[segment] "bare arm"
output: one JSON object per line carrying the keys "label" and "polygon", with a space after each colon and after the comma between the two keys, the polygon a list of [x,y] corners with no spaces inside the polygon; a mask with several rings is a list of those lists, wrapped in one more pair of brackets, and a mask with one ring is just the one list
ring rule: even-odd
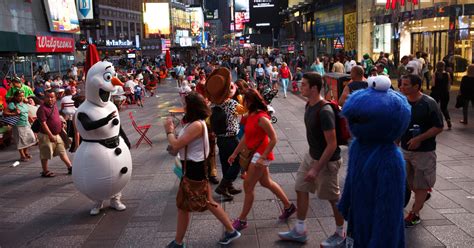
{"label": "bare arm", "polygon": [[348,86],[346,85],[344,88],[344,89],[339,100],[339,105],[342,106],[343,106],[350,92],[350,90]]}
{"label": "bare arm", "polygon": [[172,132],[168,132],[167,137],[169,143],[173,149],[174,150],[178,150],[185,147],[187,145],[192,141],[199,137],[203,135],[203,126],[200,122],[196,121],[195,121],[187,127],[185,131],[182,135],[177,138],[176,137]]}

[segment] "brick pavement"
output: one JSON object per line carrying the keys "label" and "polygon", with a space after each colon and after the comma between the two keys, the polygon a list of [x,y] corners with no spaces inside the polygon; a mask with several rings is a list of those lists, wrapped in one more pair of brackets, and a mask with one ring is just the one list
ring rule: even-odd
{"label": "brick pavement", "polygon": [[[76,190],[61,161],[56,157],[51,163],[51,168],[58,176],[52,179],[39,177],[40,167],[37,148],[32,149],[33,160],[13,168],[9,166],[19,158],[13,146],[0,151],[0,247],[164,247],[174,236],[176,216],[175,199],[177,180],[171,170],[174,160],[165,151],[166,146],[165,135],[162,128],[162,117],[166,116],[168,108],[179,104],[176,90],[168,86],[159,86],[159,98],[145,98],[145,108],[130,107],[119,114],[133,144],[138,138],[128,119],[128,112],[133,111],[139,123],[152,123],[149,135],[154,143],[152,149],[146,145],[132,151],[134,166],[132,179],[123,192],[127,210],[122,212],[106,209],[99,216],[91,217],[88,213],[92,203]],[[451,110],[454,123],[453,131],[444,131],[438,138],[438,160],[437,181],[432,197],[422,211],[423,224],[406,231],[408,247],[474,247],[474,126],[465,127],[456,122],[460,117],[460,110]],[[304,102],[298,97],[291,94],[287,99],[277,98],[273,104],[279,121],[275,125],[279,139],[275,152],[276,159],[271,168],[273,179],[281,185],[291,200],[297,199],[293,189],[296,167],[307,149],[303,122]],[[256,189],[256,200],[249,216],[249,228],[243,231],[243,237],[231,245],[235,247],[295,247],[299,245],[278,241],[277,232],[288,229],[294,222],[294,217],[287,223],[278,223],[276,220],[282,206],[269,191],[259,186]],[[186,238],[188,247],[217,247],[217,241],[223,231],[222,226],[209,212],[193,214]],[[334,227],[330,205],[312,196],[308,216],[310,240],[305,247],[317,247],[321,241],[333,233]],[[232,218],[239,215],[244,197],[241,193],[233,202],[223,205]],[[346,167],[341,168],[340,179],[343,183]],[[346,158],[347,149],[343,153]]]}

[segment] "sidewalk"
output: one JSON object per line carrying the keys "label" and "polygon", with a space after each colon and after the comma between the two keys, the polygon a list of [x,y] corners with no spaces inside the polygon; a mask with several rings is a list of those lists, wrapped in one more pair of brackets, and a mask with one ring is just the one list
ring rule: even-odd
{"label": "sidewalk", "polygon": [[[145,108],[130,107],[120,112],[122,124],[133,145],[139,137],[130,124],[128,114],[131,110],[139,124],[152,123],[148,136],[153,140],[153,148],[143,143],[138,149],[132,148],[133,166],[132,179],[123,191],[123,199],[128,208],[125,212],[118,212],[107,208],[96,217],[88,216],[92,202],[76,190],[65,167],[57,157],[51,163],[51,169],[58,175],[54,178],[40,178],[39,154],[36,147],[31,149],[33,160],[13,168],[9,167],[19,156],[13,145],[0,152],[0,247],[163,247],[174,238],[176,226],[176,215],[175,198],[178,182],[172,171],[174,160],[166,151],[167,144],[162,124],[168,109],[180,103],[174,81],[158,88],[158,97],[145,98]],[[443,132],[438,139],[438,160],[437,181],[432,197],[422,211],[423,224],[406,230],[408,247],[474,247],[474,125],[462,126],[457,122],[461,117],[460,110],[452,110],[453,130]],[[303,118],[305,102],[297,96],[289,93],[288,98],[276,98],[273,103],[278,121],[275,125],[279,141],[275,150],[276,159],[271,166],[272,178],[281,185],[292,201],[296,200],[294,189],[295,172],[307,148]],[[249,227],[242,232],[242,237],[233,243],[232,247],[297,247],[302,246],[278,240],[277,232],[286,230],[294,224],[295,216],[287,223],[278,223],[277,219],[282,207],[270,191],[257,185],[254,206],[249,216]],[[223,227],[209,212],[193,214],[186,238],[187,247],[219,247],[216,242],[222,235]],[[331,209],[328,203],[320,200],[312,195],[308,217],[310,240],[304,247],[316,247],[335,230]],[[237,217],[243,205],[243,193],[236,197],[234,202],[225,203],[224,207],[231,218]],[[346,161],[340,171],[340,180],[344,183]],[[343,148],[343,155],[347,162],[347,148]],[[241,186],[241,179],[236,183]]]}

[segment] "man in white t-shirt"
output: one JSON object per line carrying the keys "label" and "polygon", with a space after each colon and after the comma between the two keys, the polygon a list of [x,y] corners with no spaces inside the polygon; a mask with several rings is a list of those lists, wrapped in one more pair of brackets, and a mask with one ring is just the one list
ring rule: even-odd
{"label": "man in white t-shirt", "polygon": [[348,74],[350,74],[353,67],[357,65],[357,62],[356,64],[355,60],[348,56],[347,58],[346,56],[346,61],[344,65],[345,71]]}

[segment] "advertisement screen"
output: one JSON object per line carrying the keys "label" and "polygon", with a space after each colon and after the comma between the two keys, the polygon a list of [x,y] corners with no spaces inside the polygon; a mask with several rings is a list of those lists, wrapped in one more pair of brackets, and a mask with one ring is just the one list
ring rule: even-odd
{"label": "advertisement screen", "polygon": [[[251,25],[259,27],[264,26],[270,26],[274,27],[279,25],[279,16],[278,12],[279,12],[276,0],[250,0],[250,21]],[[266,13],[263,16],[262,13]]]}
{"label": "advertisement screen", "polygon": [[190,14],[191,24],[191,31],[193,35],[197,35],[204,27],[204,14],[202,8],[198,7],[192,7],[187,9]]}
{"label": "advertisement screen", "polygon": [[80,33],[79,22],[77,14],[76,5],[74,0],[43,0],[44,6],[46,11],[50,29],[51,32],[56,32],[73,33],[78,34]]}
{"label": "advertisement screen", "polygon": [[236,12],[235,15],[235,30],[238,31],[243,30],[244,26],[244,22],[245,23],[247,22],[245,18],[245,12]]}
{"label": "advertisement screen", "polygon": [[245,11],[249,11],[249,0],[235,0],[235,11],[238,12]]}
{"label": "advertisement screen", "polygon": [[152,34],[170,34],[170,20],[169,3],[144,3],[144,12],[143,14],[144,18],[145,30],[145,35]]}

